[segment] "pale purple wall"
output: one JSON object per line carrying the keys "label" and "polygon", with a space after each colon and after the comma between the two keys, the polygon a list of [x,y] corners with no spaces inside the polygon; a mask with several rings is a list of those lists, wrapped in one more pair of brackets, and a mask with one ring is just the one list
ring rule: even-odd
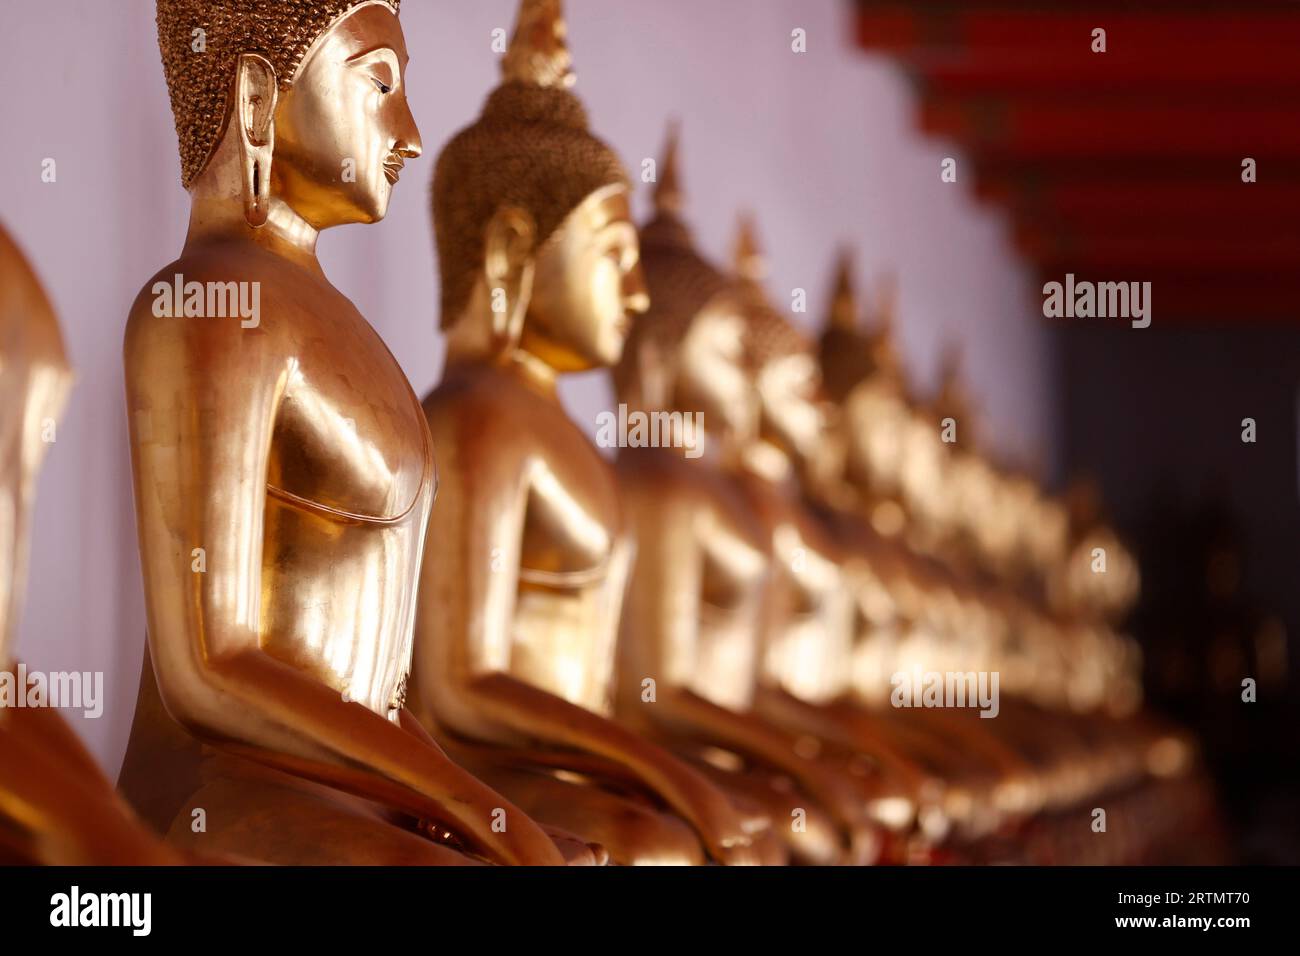
{"label": "pale purple wall", "polygon": [[[847,2],[829,0],[569,0],[569,18],[579,86],[597,130],[619,149],[632,169],[659,153],[666,119],[676,113],[684,122],[684,166],[692,219],[704,249],[726,256],[738,207],[754,206],[770,256],[773,293],[786,303],[792,287],[808,289],[811,321],[821,316],[833,247],[846,238],[857,244],[864,274],[891,265],[900,276],[902,333],[909,363],[922,383],[931,381],[939,342],[953,336],[965,343],[975,394],[987,411],[994,440],[1011,449],[1051,449],[1041,334],[1032,314],[1023,272],[1006,244],[1003,222],[970,199],[966,184],[942,185],[938,162],[949,150],[913,132],[911,92],[894,68],[851,49]],[[120,761],[134,699],[144,627],[122,399],[120,344],[125,311],[144,280],[180,250],[189,201],[179,185],[174,132],[156,47],[151,0],[47,0],[8,8],[0,35],[0,216],[29,252],[61,315],[79,383],[40,482],[30,592],[18,650],[34,669],[106,671],[107,710],[100,721],[73,719],[111,771]],[[490,31],[512,25],[514,0],[406,0],[403,18],[412,56],[409,97],[423,133],[427,156],[410,164],[384,224],[338,230],[321,241],[325,270],[380,330],[421,394],[434,383],[441,363],[427,189],[433,154],[452,132],[472,119],[497,76]],[[596,412],[610,400],[602,375],[576,379],[565,392],[571,411],[590,431]],[[808,54],[794,55],[788,38],[796,26],[808,31]],[[57,160],[57,183],[41,183],[41,160]]]}

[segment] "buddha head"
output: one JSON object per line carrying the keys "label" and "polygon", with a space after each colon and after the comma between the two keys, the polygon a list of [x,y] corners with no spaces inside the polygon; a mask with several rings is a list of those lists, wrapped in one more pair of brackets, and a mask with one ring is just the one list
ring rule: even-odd
{"label": "buddha head", "polygon": [[860,320],[858,296],[853,276],[851,251],[844,250],[837,265],[830,314],[819,342],[818,357],[828,394],[839,410],[840,429],[844,446],[844,478],[864,496],[897,496],[900,492],[900,472],[910,420],[905,377],[893,334],[896,288],[892,278],[881,279],[876,300],[867,311],[873,314],[871,328],[864,328]]}
{"label": "buddha head", "polygon": [[806,471],[815,462],[823,432],[826,426],[821,376],[811,342],[771,304],[761,284],[766,274],[766,265],[758,244],[753,219],[746,215],[741,219],[736,248],[738,291],[745,318],[745,348],[750,370],[750,380],[757,398],[759,419],[758,439],[784,453],[799,470]]}
{"label": "buddha head", "polygon": [[179,139],[183,185],[194,194],[226,200],[241,196],[247,225],[258,229],[273,215],[291,213],[316,230],[351,222],[374,222],[383,218],[404,161],[421,153],[420,137],[405,97],[406,46],[397,14],[400,0],[157,0],[158,37]]}
{"label": "buddha head", "polygon": [[972,446],[976,445],[974,408],[965,379],[963,351],[957,343],[951,341],[943,348],[940,359],[939,388],[930,403],[930,414],[939,423],[949,418],[959,426],[960,444]]}
{"label": "buddha head", "polygon": [[743,303],[734,283],[696,251],[691,233],[680,217],[683,201],[678,161],[678,132],[675,125],[670,131],[655,190],[655,215],[641,230],[641,258],[650,297],[650,308],[632,330],[622,360],[613,372],[619,399],[635,408],[700,413],[709,433],[733,443],[747,442],[757,425],[757,396],[749,383],[744,351],[745,325]]}
{"label": "buddha head", "polygon": [[907,529],[909,516],[904,509],[904,470],[915,413],[909,400],[905,371],[894,337],[897,286],[891,275],[882,276],[865,310],[869,322],[861,321],[850,250],[842,251],[836,271],[829,317],[819,341],[818,360],[835,413],[828,418],[836,424],[840,494],[845,508],[867,507],[865,515],[878,533],[891,538]]}
{"label": "buddha head", "polygon": [[0,228],[0,465],[0,669],[9,666],[26,580],[29,512],[36,474],[49,444],[47,432],[63,409],[72,379],[60,330],[51,304],[26,259],[4,229]]}
{"label": "buddha head", "polygon": [[457,134],[440,154],[433,181],[432,206],[440,273],[442,326],[454,337],[466,339],[499,355],[525,352],[561,374],[617,364],[631,326],[629,317],[648,306],[640,263],[637,231],[630,215],[628,176],[615,152],[589,132],[586,110],[575,95],[559,0],[523,0],[511,45],[502,62],[503,82],[489,97],[477,121]]}

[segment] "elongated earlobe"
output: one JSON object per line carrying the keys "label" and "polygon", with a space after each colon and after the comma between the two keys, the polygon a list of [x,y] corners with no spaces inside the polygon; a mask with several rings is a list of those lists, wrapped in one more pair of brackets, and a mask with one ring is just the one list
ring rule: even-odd
{"label": "elongated earlobe", "polygon": [[492,313],[492,352],[498,356],[509,354],[518,344],[531,297],[534,269],[533,259],[535,228],[532,218],[526,211],[513,207],[499,209],[487,226],[484,263]]}
{"label": "elongated earlobe", "polygon": [[242,54],[238,60],[236,83],[236,103],[231,122],[237,122],[241,149],[242,186],[245,218],[250,226],[257,228],[265,223],[269,214],[270,177],[274,144],[274,114],[278,99],[278,90],[274,68],[268,60],[258,54]]}

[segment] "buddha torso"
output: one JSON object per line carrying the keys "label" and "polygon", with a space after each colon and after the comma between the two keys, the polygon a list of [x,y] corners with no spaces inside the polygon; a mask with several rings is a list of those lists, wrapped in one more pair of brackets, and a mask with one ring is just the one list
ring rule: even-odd
{"label": "buddha torso", "polygon": [[[127,336],[128,403],[137,444],[156,434],[162,441],[185,427],[172,416],[196,416],[199,430],[222,427],[207,376],[220,375],[231,366],[248,375],[247,403],[260,406],[271,422],[269,434],[248,437],[250,443],[268,442],[265,473],[246,477],[266,482],[262,503],[260,580],[231,584],[256,591],[230,595],[233,613],[246,601],[257,601],[257,628],[261,650],[394,721],[403,700],[410,667],[415,594],[425,529],[436,483],[432,446],[417,400],[395,359],[352,303],[319,274],[250,246],[188,253],[156,278],[167,282],[178,272],[188,281],[223,280],[233,274],[261,283],[261,320],[255,328],[241,328],[237,318],[158,318],[149,313],[148,287],[133,312]],[[166,366],[185,370],[174,405],[155,409],[133,389],[133,377]],[[146,724],[167,718],[157,708],[142,705],[154,688],[143,685],[131,746],[154,738]],[[221,555],[208,553],[207,574]],[[152,684],[152,671],[146,667],[143,683]],[[200,745],[184,734],[189,751]]]}
{"label": "buddha torso", "polygon": [[773,572],[764,631],[761,674],[764,681],[810,703],[829,703],[848,691],[852,654],[851,607],[839,567],[840,554],[831,536],[795,496],[763,479],[748,475],[746,483],[747,497],[771,538],[773,554]]}
{"label": "buddha torso", "polygon": [[[763,583],[766,579],[769,551],[762,530],[733,481],[705,465],[687,463],[679,452],[650,448],[627,450],[619,456],[619,476],[636,536],[638,557],[624,622],[620,669],[629,693],[638,693],[641,678],[665,667],[662,677],[718,705],[741,712],[750,709],[759,665],[758,627]],[[649,646],[656,636],[643,633],[643,603],[659,601],[665,580],[664,562],[688,561],[695,578],[698,619],[673,629],[668,648]]]}
{"label": "buddha torso", "polygon": [[[104,865],[109,864],[164,864],[178,861],[121,804],[111,785],[66,720],[53,709],[13,709],[0,707],[0,864]],[[54,312],[30,267],[5,231],[0,227],[0,440],[0,669],[7,669],[25,585],[30,512],[36,487],[36,472],[73,382]],[[12,670],[6,676],[24,694]]]}
{"label": "buddha torso", "polygon": [[893,550],[899,547],[898,542],[878,536],[864,516],[819,502],[810,502],[810,507],[834,541],[841,556],[841,572],[849,604],[850,690],[859,702],[875,706],[887,700],[900,636],[896,605],[889,584],[895,568]]}
{"label": "buddha torso", "polygon": [[289,370],[273,436],[269,463],[262,571],[262,631],[267,652],[302,669],[378,713],[392,717],[403,704],[410,663],[415,596],[425,528],[436,485],[432,446],[417,400],[400,368],[376,333],[343,295],[324,289],[317,315],[334,313],[326,335],[307,323],[292,337]]}
{"label": "buddha torso", "polygon": [[[0,226],[0,401],[4,402],[0,414],[0,650],[12,650],[25,584],[28,515],[35,489],[36,470],[53,435],[46,426],[57,420],[73,382],[54,312],[39,283],[17,246]],[[0,653],[0,667],[9,663]]]}
{"label": "buddha torso", "polygon": [[[556,398],[533,387],[518,365],[473,362],[449,365],[441,385],[424,401],[424,411],[444,459],[446,510],[451,513],[468,496],[495,497],[501,527],[491,530],[493,573],[506,561],[517,562],[517,583],[508,621],[500,622],[499,638],[471,648],[436,627],[421,652],[437,655],[441,678],[451,682],[450,694],[430,693],[430,705],[455,707],[455,683],[470,676],[500,671],[577,705],[604,714],[610,710],[618,622],[630,558],[614,471],[570,420]],[[446,572],[433,578],[431,600],[445,590],[456,593],[458,561],[439,563]],[[475,722],[472,712],[460,719]]]}

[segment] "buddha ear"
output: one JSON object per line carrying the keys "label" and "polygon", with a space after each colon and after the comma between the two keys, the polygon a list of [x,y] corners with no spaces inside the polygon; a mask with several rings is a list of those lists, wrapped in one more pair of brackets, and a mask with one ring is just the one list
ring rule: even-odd
{"label": "buddha ear", "polygon": [[269,211],[270,176],[274,143],[274,115],[278,99],[278,88],[274,67],[267,59],[258,54],[244,53],[239,56],[236,67],[235,102],[231,120],[237,127],[242,157],[242,180],[245,217],[250,226],[257,228],[265,224]]}
{"label": "buddha ear", "polygon": [[498,352],[510,351],[519,340],[531,298],[535,265],[536,229],[532,216],[520,207],[506,206],[498,209],[487,225],[485,240],[484,270],[492,315],[492,332]]}

